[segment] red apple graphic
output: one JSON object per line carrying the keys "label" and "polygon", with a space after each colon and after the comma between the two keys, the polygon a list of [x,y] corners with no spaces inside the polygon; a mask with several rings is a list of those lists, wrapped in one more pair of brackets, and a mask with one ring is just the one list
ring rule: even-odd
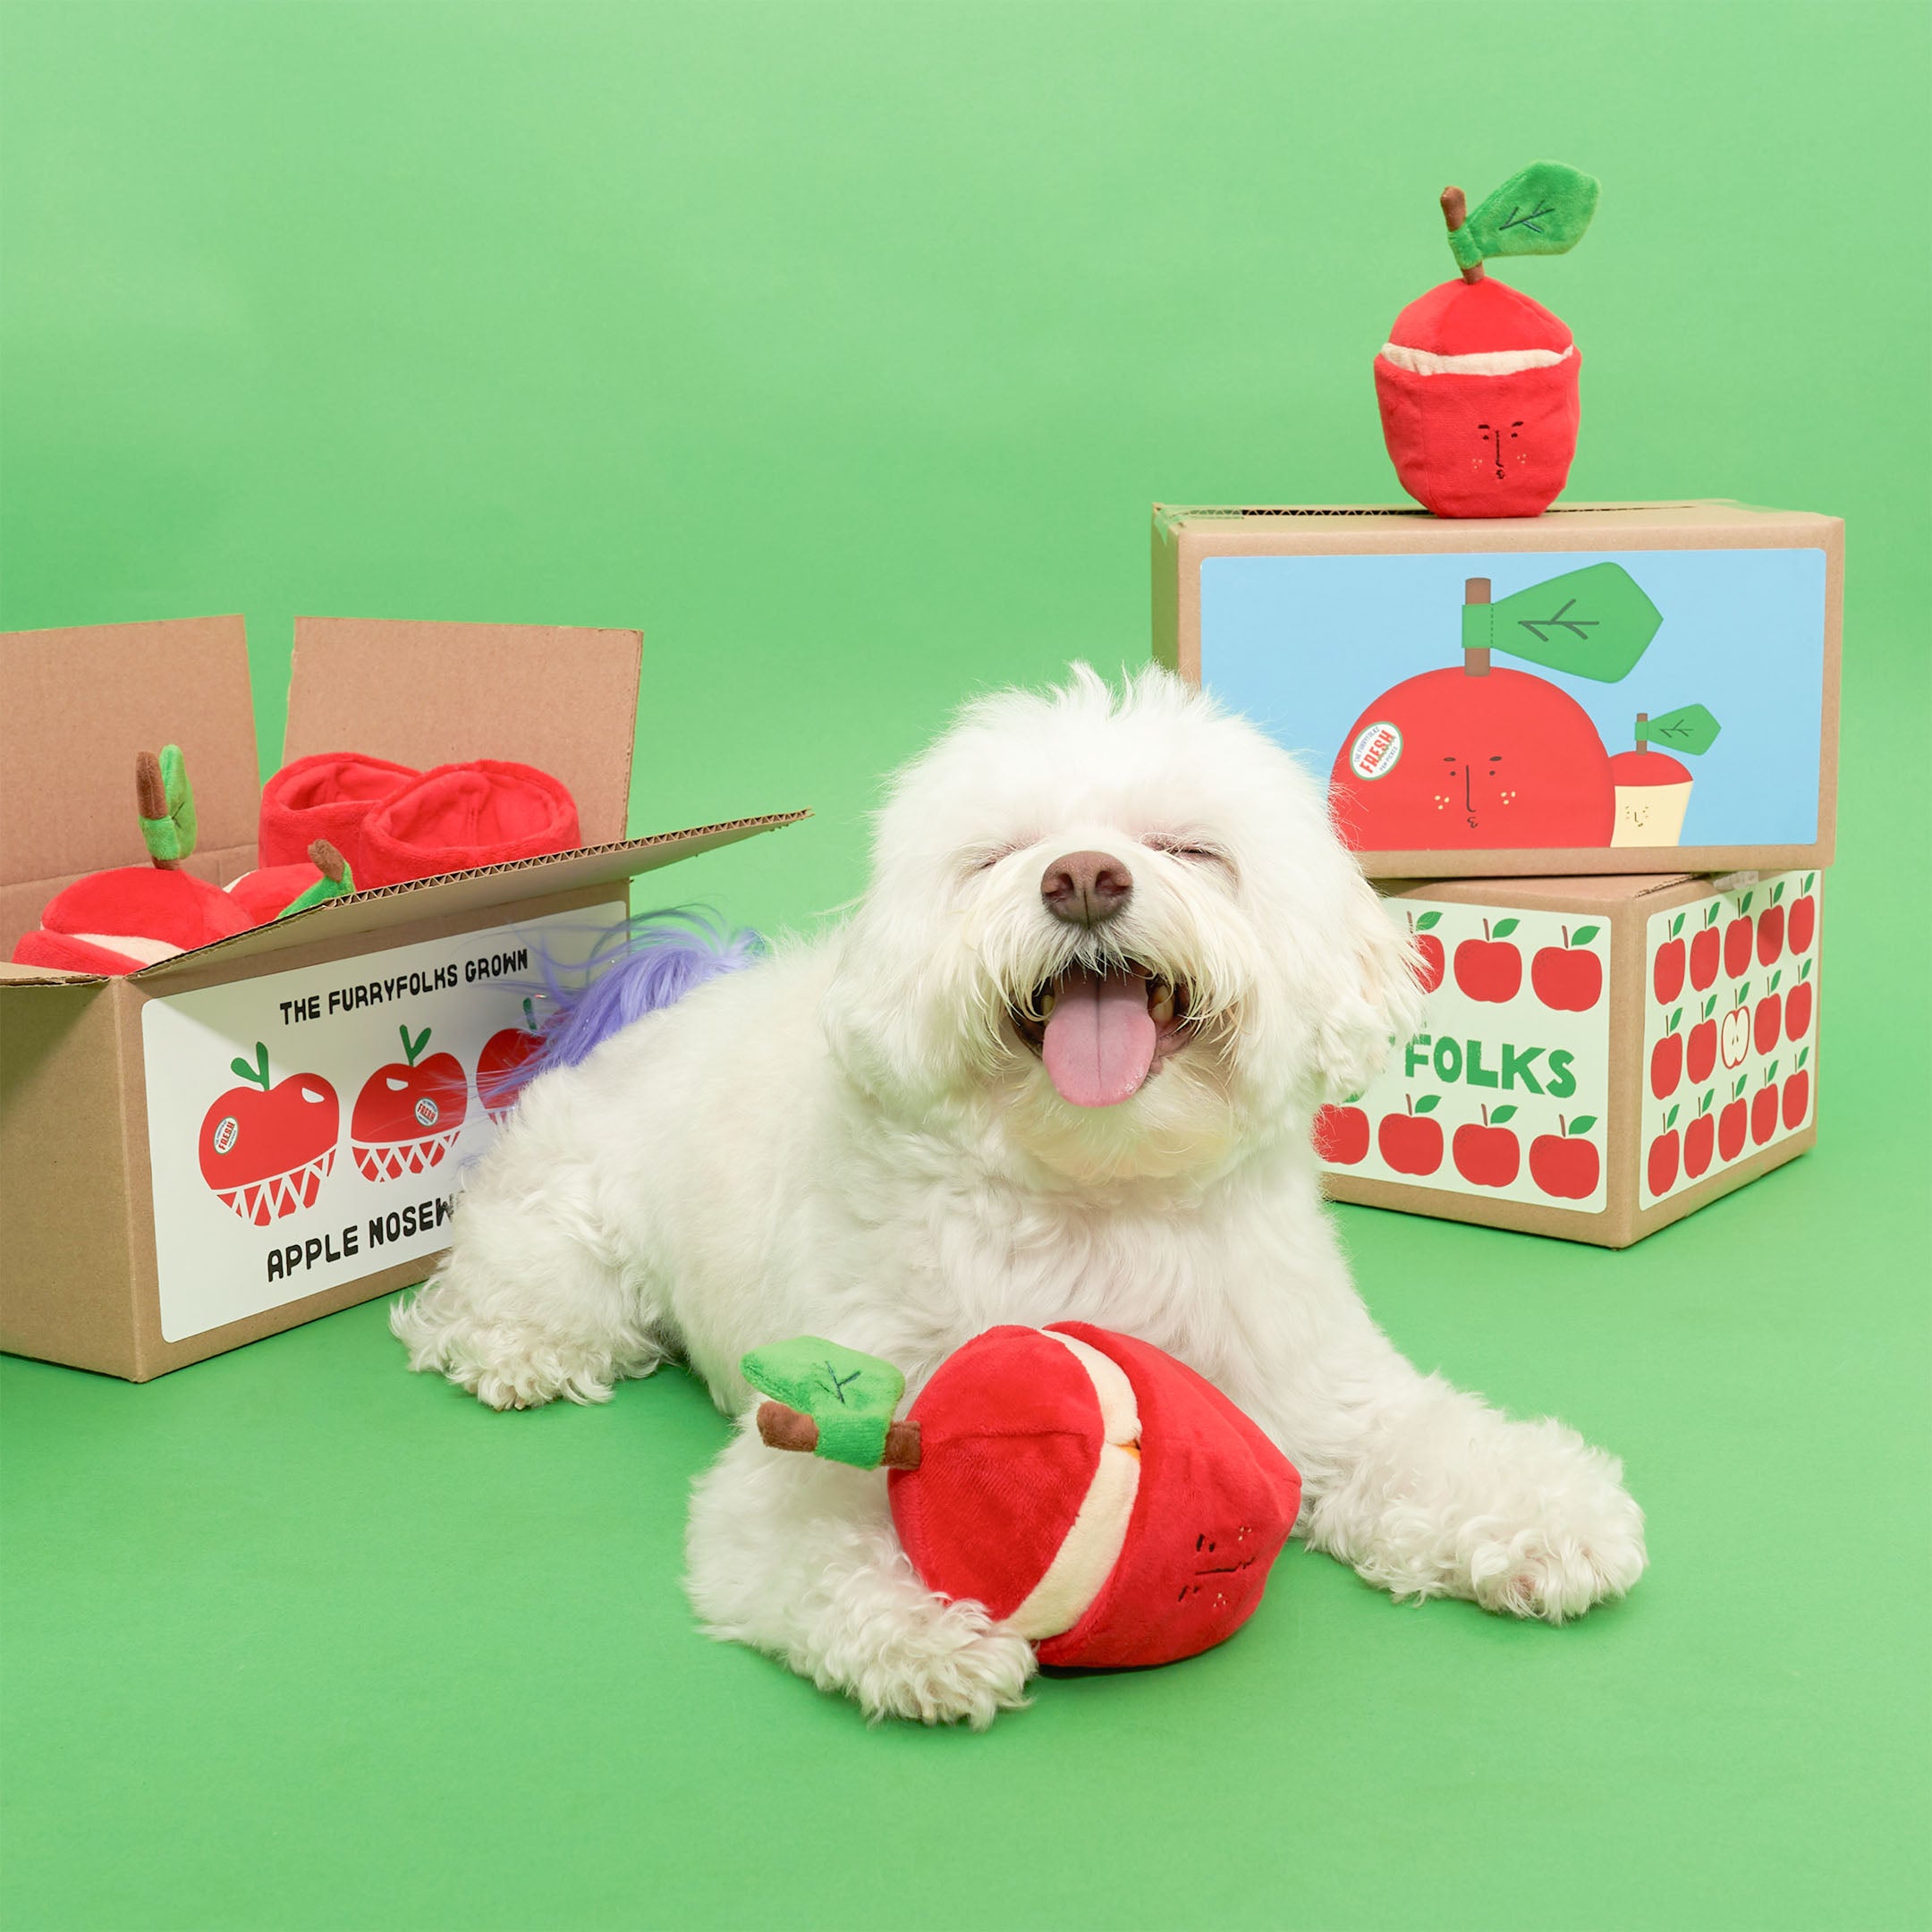
{"label": "red apple graphic", "polygon": [[500,1123],[512,1110],[525,1084],[533,1077],[544,1040],[535,1021],[531,999],[522,1001],[525,1026],[504,1030],[490,1037],[479,1055],[476,1074],[477,1094],[491,1121]]}
{"label": "red apple graphic", "polygon": [[1597,1148],[1585,1137],[1596,1123],[1596,1116],[1585,1115],[1568,1122],[1559,1114],[1560,1135],[1538,1137],[1530,1145],[1529,1161],[1531,1177],[1544,1192],[1561,1199],[1584,1199],[1596,1191],[1600,1164]]}
{"label": "red apple graphic", "polygon": [[1416,977],[1419,985],[1424,992],[1434,992],[1441,986],[1445,975],[1445,961],[1443,942],[1429,930],[1441,919],[1440,911],[1430,910],[1417,917],[1411,914],[1409,921],[1418,956]]}
{"label": "red apple graphic", "polygon": [[202,1122],[199,1141],[200,1170],[208,1187],[243,1220],[260,1227],[315,1202],[321,1183],[333,1166],[339,1129],[339,1101],[331,1083],[313,1073],[293,1073],[271,1088],[266,1044],[258,1042],[254,1063],[236,1057],[231,1067],[250,1084],[228,1089],[211,1104]]}
{"label": "red apple graphic", "polygon": [[1648,1158],[1647,1171],[1649,1191],[1656,1198],[1668,1193],[1676,1182],[1679,1164],[1679,1136],[1674,1127],[1679,1109],[1674,1106],[1664,1117],[1664,1131],[1652,1141]]}
{"label": "red apple graphic", "polygon": [[1753,921],[1747,916],[1753,894],[1747,892],[1741,900],[1739,915],[1732,919],[1724,928],[1723,952],[1724,968],[1726,977],[1736,979],[1748,970],[1751,961],[1755,930]]}
{"label": "red apple graphic", "polygon": [[1719,1029],[1719,1047],[1721,1062],[1727,1070],[1734,1070],[1742,1063],[1750,1048],[1750,1016],[1747,1004],[1750,983],[1745,981],[1735,989],[1733,1007],[1724,1017]]}
{"label": "red apple graphic", "polygon": [[1809,950],[1816,926],[1817,903],[1810,895],[1816,875],[1808,873],[1801,883],[1802,896],[1794,901],[1790,908],[1787,936],[1790,947],[1794,955],[1800,955]]}
{"label": "red apple graphic", "polygon": [[1732,1098],[1720,1114],[1718,1130],[1718,1149],[1720,1157],[1727,1162],[1736,1157],[1745,1144],[1748,1123],[1748,1107],[1743,1097],[1748,1079],[1741,1076],[1733,1089]]}
{"label": "red apple graphic", "polygon": [[1776,1080],[1778,1063],[1774,1060],[1760,1072],[1764,1084],[1752,1098],[1750,1108],[1750,1128],[1753,1143],[1761,1147],[1772,1138],[1777,1127],[1779,1115],[1779,1090]]}
{"label": "red apple graphic", "polygon": [[364,1083],[352,1114],[351,1147],[358,1170],[367,1180],[378,1181],[421,1173],[439,1164],[453,1144],[467,1115],[468,1084],[462,1067],[453,1055],[440,1052],[419,1063],[418,1057],[431,1036],[428,1028],[412,1042],[406,1025],[400,1028],[404,1061],[383,1065]]}
{"label": "red apple graphic", "polygon": [[1795,1043],[1806,1036],[1811,1021],[1813,1000],[1813,989],[1809,978],[1811,962],[1808,959],[1801,964],[1798,981],[1785,999],[1784,1026],[1787,1039]]}
{"label": "red apple graphic", "polygon": [[1540,948],[1531,958],[1531,980],[1534,990],[1545,1006],[1556,1011],[1584,1012],[1592,1009],[1602,994],[1603,976],[1601,960],[1588,948],[1600,928],[1584,925],[1572,935],[1567,927],[1561,928],[1563,946]]}
{"label": "red apple graphic", "polygon": [[1625,674],[1653,638],[1662,617],[1625,570],[1606,561],[1533,586],[1492,604],[1488,578],[1468,578],[1462,617],[1462,665],[1420,673],[1382,693],[1359,716],[1336,751],[1331,772],[1331,802],[1336,825],[1354,849],[1385,852],[1509,847],[1608,846],[1615,818],[1608,756],[1587,712],[1559,687],[1542,677],[1492,665],[1492,653],[1503,651],[1571,674],[1610,682]]}
{"label": "red apple graphic", "polygon": [[1454,1165],[1462,1177],[1477,1186],[1504,1187],[1515,1181],[1520,1168],[1520,1147],[1516,1135],[1500,1124],[1515,1114],[1515,1106],[1505,1105],[1492,1110],[1482,1107],[1482,1124],[1468,1123],[1458,1128],[1453,1137],[1452,1150]]}
{"label": "red apple graphic", "polygon": [[1785,929],[1785,915],[1781,902],[1785,886],[1781,880],[1771,889],[1770,902],[1758,917],[1756,936],[1757,958],[1761,965],[1769,967],[1779,959],[1784,950]]}
{"label": "red apple graphic", "polygon": [[1677,998],[1683,987],[1686,969],[1686,947],[1680,936],[1685,916],[1680,911],[1672,921],[1667,937],[1657,952],[1653,963],[1653,989],[1657,1004],[1666,1005]]}
{"label": "red apple graphic", "polygon": [[1682,1016],[1682,1008],[1673,1009],[1667,1021],[1665,1032],[1654,1046],[1650,1064],[1650,1084],[1653,1097],[1665,1100],[1674,1093],[1682,1078],[1684,1038],[1677,1030]]}
{"label": "red apple graphic", "polygon": [[1686,1177],[1693,1180],[1702,1175],[1710,1165],[1715,1143],[1716,1118],[1710,1111],[1715,1089],[1706,1091],[1700,1097],[1697,1114],[1684,1131],[1683,1148],[1683,1168]]}
{"label": "red apple graphic", "polygon": [[1787,1130],[1794,1131],[1803,1123],[1809,1105],[1809,1075],[1804,1069],[1809,1049],[1801,1049],[1794,1059],[1792,1071],[1784,1083],[1782,1107],[1783,1123]]}
{"label": "red apple graphic", "polygon": [[1453,973],[1460,989],[1471,999],[1489,1003],[1507,1003],[1520,990],[1521,980],[1521,954],[1515,945],[1505,943],[1507,935],[1515,930],[1520,921],[1513,917],[1496,921],[1493,930],[1487,919],[1483,921],[1484,939],[1461,942],[1453,954]]}
{"label": "red apple graphic", "polygon": [[1439,1105],[1440,1096],[1431,1094],[1417,1104],[1405,1095],[1405,1114],[1384,1115],[1377,1131],[1377,1146],[1385,1164],[1398,1172],[1423,1175],[1434,1174],[1442,1163],[1444,1147],[1440,1124],[1426,1117]]}
{"label": "red apple graphic", "polygon": [[1709,988],[1716,979],[1721,960],[1722,938],[1716,923],[1721,912],[1721,902],[1713,902],[1706,911],[1704,927],[1692,940],[1690,949],[1689,971],[1690,983],[1695,990],[1701,992]]}
{"label": "red apple graphic", "polygon": [[1709,1076],[1715,1067],[1717,1053],[1717,1025],[1714,1016],[1717,996],[1714,994],[1706,998],[1699,1020],[1692,1026],[1687,1038],[1686,1054],[1686,1070],[1692,1082],[1702,1081]]}
{"label": "red apple graphic", "polygon": [[1783,1002],[1776,990],[1782,975],[1775,971],[1768,982],[1765,995],[1758,1001],[1753,1015],[1753,1042],[1757,1052],[1762,1056],[1775,1049],[1780,1035],[1783,1019]]}
{"label": "red apple graphic", "polygon": [[1320,1160],[1335,1165],[1353,1165],[1366,1157],[1370,1143],[1370,1128],[1367,1114],[1351,1103],[1339,1106],[1325,1106],[1318,1112],[1314,1124],[1315,1148]]}

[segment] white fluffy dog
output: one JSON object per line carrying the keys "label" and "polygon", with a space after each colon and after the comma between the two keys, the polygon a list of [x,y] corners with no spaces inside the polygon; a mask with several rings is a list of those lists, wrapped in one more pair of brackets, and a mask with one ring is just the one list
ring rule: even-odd
{"label": "white fluffy dog", "polygon": [[[416,1368],[439,1370],[495,1408],[606,1400],[612,1383],[681,1356],[726,1411],[746,1419],[754,1401],[736,1366],[750,1348],[812,1333],[894,1360],[915,1390],[946,1354],[990,1325],[1083,1319],[1145,1337],[1193,1365],[1256,1419],[1301,1469],[1307,1499],[1298,1533],[1400,1597],[1465,1596],[1491,1609],[1558,1622],[1633,1585],[1646,1563],[1642,1521],[1614,1460],[1554,1420],[1515,1422],[1402,1359],[1361,1305],[1319,1199],[1309,1123],[1321,1102],[1359,1090],[1418,1012],[1405,945],[1335,835],[1310,778],[1254,728],[1156,671],[1114,692],[1082,666],[1062,691],[987,698],[897,779],[878,824],[869,890],[841,930],[703,987],[537,1080],[464,1191],[445,1267],[393,1320]],[[897,1546],[882,1474],[770,1451],[746,1428],[696,1487],[688,1538],[689,1595],[713,1633],[755,1646],[877,1714],[983,1724],[1022,1699],[1033,1651],[976,1605],[928,1593]]]}

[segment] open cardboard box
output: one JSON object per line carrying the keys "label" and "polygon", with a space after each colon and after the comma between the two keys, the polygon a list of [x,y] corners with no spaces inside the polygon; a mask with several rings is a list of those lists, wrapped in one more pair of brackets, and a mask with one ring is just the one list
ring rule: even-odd
{"label": "open cardboard box", "polygon": [[1385,886],[1385,911],[1417,936],[1424,966],[1424,1018],[1367,1090],[1318,1116],[1316,1140],[1331,1199],[1623,1248],[1802,1153],[1816,1142],[1823,873],[1809,867],[1780,874],[1472,879]]}
{"label": "open cardboard box", "polygon": [[1843,523],[1830,516],[1713,501],[1663,504],[1558,504],[1538,518],[1448,521],[1412,507],[1155,507],[1153,529],[1153,654],[1305,757],[1369,877],[1389,878],[1728,871],[1828,865],[1835,838]]}
{"label": "open cardboard box", "polygon": [[[530,626],[298,619],[284,758],[347,749],[420,767],[488,755],[550,770],[573,792],[586,844],[579,851],[356,894],[111,979],[0,962],[0,1349],[142,1380],[408,1284],[435,1265],[462,1171],[496,1131],[474,1081],[491,1045],[522,1026],[545,956],[566,969],[628,911],[628,882],[640,874],[804,817],[775,813],[636,839],[624,837],[642,644],[637,631]],[[0,960],[58,890],[85,872],[145,860],[133,801],[134,754],[179,742],[194,784],[201,834],[191,869],[225,885],[253,867],[259,792],[244,624],[237,616],[8,634],[0,640],[0,689],[11,809],[0,823]],[[255,1185],[218,1196],[200,1172],[202,1140],[243,1135],[263,1149]],[[364,1145],[352,1131],[359,1097],[401,1110],[411,1139]],[[411,1092],[429,1054],[452,1056],[462,1073],[462,1101]],[[266,1047],[269,1089],[242,1079]]]}

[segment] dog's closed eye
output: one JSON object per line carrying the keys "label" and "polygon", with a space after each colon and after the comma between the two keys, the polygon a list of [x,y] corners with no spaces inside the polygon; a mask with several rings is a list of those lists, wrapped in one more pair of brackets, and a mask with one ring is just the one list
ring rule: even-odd
{"label": "dog's closed eye", "polygon": [[1226,853],[1215,845],[1199,840],[1165,835],[1148,835],[1141,842],[1148,848],[1192,864],[1212,865],[1233,870],[1232,862]]}
{"label": "dog's closed eye", "polygon": [[995,846],[974,848],[962,854],[960,862],[962,872],[970,876],[989,870],[1005,858],[1022,849],[1019,843],[1012,843]]}

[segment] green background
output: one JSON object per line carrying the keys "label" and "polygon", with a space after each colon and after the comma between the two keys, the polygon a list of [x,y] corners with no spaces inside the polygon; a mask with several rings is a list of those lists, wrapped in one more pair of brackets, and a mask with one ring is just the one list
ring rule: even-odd
{"label": "green background", "polygon": [[1409,1352],[1520,1411],[1554,1410],[1621,1452],[1650,1518],[1655,1570],[1628,1603],[1561,1631],[1385,1601],[1325,1558],[1291,1553],[1258,1620],[1227,1648],[1170,1672],[1054,1682],[986,1736],[879,1729],[764,1660],[700,1640],[676,1587],[684,1487],[724,1433],[696,1387],[672,1373],[593,1410],[498,1418],[402,1368],[371,1306],[143,1386],[5,1363],[3,1913],[9,1927],[1904,1926],[1928,1923],[1925,965],[1928,13],[1919,5],[705,6],[10,4],[4,10],[3,623],[19,628],[243,609],[268,761],[295,612],[642,625],[648,656],[632,823],[640,831],[809,803],[814,822],[688,868],[675,889],[765,927],[805,923],[857,890],[876,775],[918,747],[964,691],[1145,654],[1149,500],[1389,500],[1368,364],[1397,309],[1451,269],[1434,202],[1445,179],[1481,194],[1532,157],[1572,158],[1606,181],[1597,225],[1575,256],[1505,271],[1572,323],[1589,361],[1576,497],[1732,496],[1848,518],[1841,851],[1826,901],[1819,1150],[1623,1256],[1356,1209],[1342,1216],[1368,1299]]}

